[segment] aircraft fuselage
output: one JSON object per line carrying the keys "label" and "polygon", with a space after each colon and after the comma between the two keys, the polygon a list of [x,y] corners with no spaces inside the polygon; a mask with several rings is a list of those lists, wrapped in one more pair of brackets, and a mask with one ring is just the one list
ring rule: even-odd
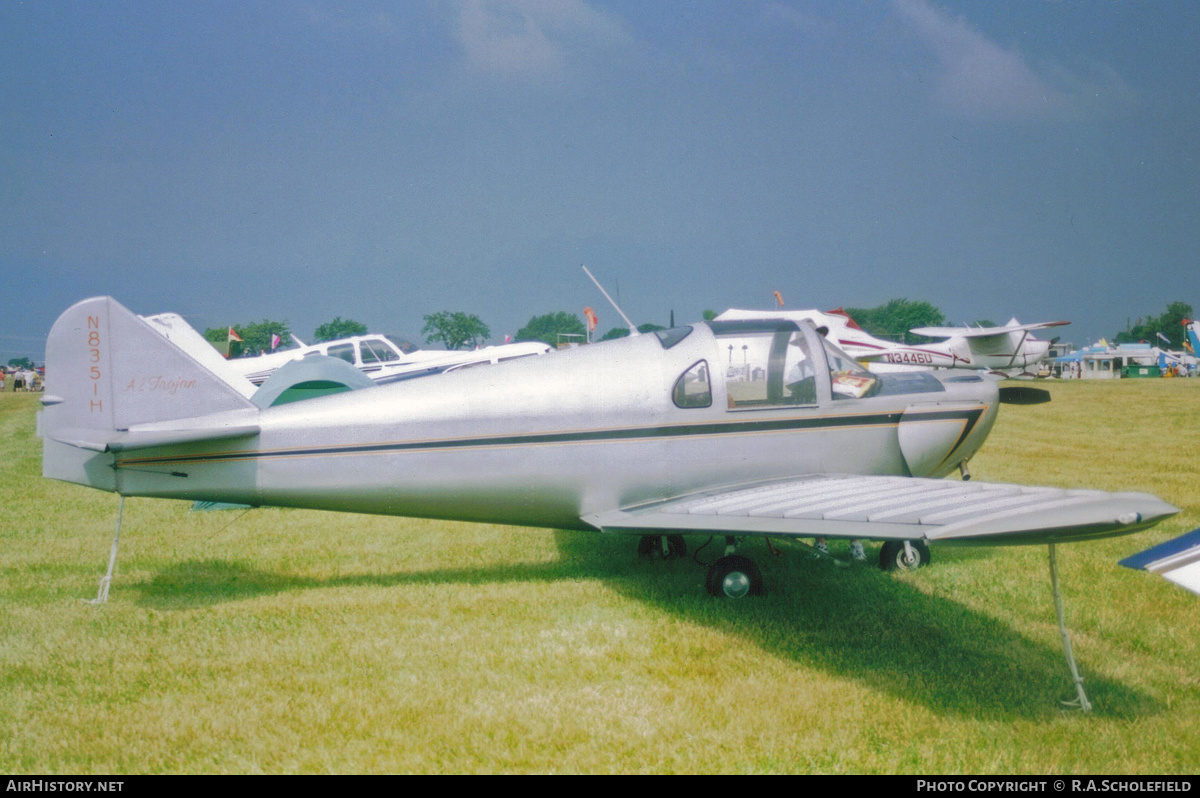
{"label": "aircraft fuselage", "polygon": [[[715,322],[660,334],[595,344],[541,357],[261,409],[257,437],[113,453],[117,490],[126,495],[160,496],[566,528],[587,528],[580,518],[588,513],[708,488],[807,474],[858,474],[942,476],[975,453],[990,430],[998,407],[995,383],[973,376],[879,375],[862,398],[836,394],[837,364],[827,362],[821,338],[810,326],[776,322],[762,325]],[[788,334],[822,364],[811,377],[810,392],[797,400],[782,391]],[[761,369],[752,364],[756,346],[763,352]]]}

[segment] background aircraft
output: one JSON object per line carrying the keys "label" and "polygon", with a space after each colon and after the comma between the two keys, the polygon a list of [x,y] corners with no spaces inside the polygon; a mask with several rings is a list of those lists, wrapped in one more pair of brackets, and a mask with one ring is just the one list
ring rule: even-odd
{"label": "background aircraft", "polygon": [[717,316],[717,320],[756,319],[776,319],[805,320],[822,330],[845,351],[877,373],[938,368],[959,368],[1003,372],[1024,370],[1045,357],[1054,341],[1041,341],[1028,334],[1032,330],[1069,324],[1064,321],[1020,324],[1015,318],[1002,327],[980,328],[929,327],[913,329],[913,333],[930,337],[944,337],[946,341],[909,345],[880,339],[867,333],[841,308],[832,311],[796,310],[762,311],[731,309]]}
{"label": "background aircraft", "polygon": [[[379,334],[354,336],[251,357],[235,358],[228,361],[231,368],[255,385],[261,385],[282,365],[316,354],[339,358],[353,365],[375,382],[384,383],[414,378],[485,363],[496,363],[514,358],[545,354],[552,348],[542,342],[523,342],[490,346],[467,350],[427,350],[415,349],[407,351],[389,337]],[[176,314],[159,314],[158,319]]]}
{"label": "background aircraft", "polygon": [[1200,596],[1200,528],[1189,533],[1121,560],[1120,564],[1128,568],[1145,570],[1158,575]]}
{"label": "background aircraft", "polygon": [[1185,324],[1188,340],[1186,346],[1193,355],[1200,357],[1200,321],[1196,321],[1188,320]]}
{"label": "background aircraft", "polygon": [[1029,334],[1033,330],[1068,325],[1068,321],[1058,321],[1022,324],[1014,317],[1006,325],[998,327],[933,327],[915,328],[910,332],[928,337],[948,339],[931,345],[953,351],[966,352],[966,368],[983,368],[991,371],[1007,373],[1024,371],[1047,356],[1050,348],[1058,339],[1048,341],[1040,340]]}

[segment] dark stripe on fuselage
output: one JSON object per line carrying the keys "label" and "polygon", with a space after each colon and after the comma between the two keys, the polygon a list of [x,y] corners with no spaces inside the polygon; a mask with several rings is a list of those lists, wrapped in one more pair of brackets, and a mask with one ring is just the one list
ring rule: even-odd
{"label": "dark stripe on fuselage", "polygon": [[983,408],[978,408],[971,411],[966,411],[965,415],[966,421],[962,432],[943,460],[939,465],[939,468],[952,459],[954,455],[966,440],[975,427],[983,412]]}
{"label": "dark stripe on fuselage", "polygon": [[[905,413],[898,411],[888,413],[687,424],[574,431],[359,444],[267,450],[256,450],[119,459],[116,466],[142,466],[189,462],[225,462],[262,458],[389,453],[395,452],[449,450],[469,448],[578,443],[589,443],[734,434],[751,434],[788,431],[802,431],[854,427],[895,426]],[[985,409],[979,407],[966,410],[942,410],[918,413],[920,421],[965,420],[964,430],[954,448],[958,448],[973,428]]]}

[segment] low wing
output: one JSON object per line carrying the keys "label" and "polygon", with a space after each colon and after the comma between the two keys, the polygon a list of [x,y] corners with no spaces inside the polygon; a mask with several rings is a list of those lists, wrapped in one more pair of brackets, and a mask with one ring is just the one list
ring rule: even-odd
{"label": "low wing", "polygon": [[739,485],[583,516],[584,521],[606,532],[652,533],[687,532],[741,535],[846,537],[885,540],[923,539],[928,541],[965,542],[995,545],[1089,539],[1124,534],[1144,529],[1176,513],[1179,509],[1145,493],[1120,493],[902,477],[813,475],[764,483]]}
{"label": "low wing", "polygon": [[973,338],[999,337],[1014,332],[1028,331],[1050,327],[1069,325],[1069,321],[1052,321],[1046,322],[1023,324],[1011,324],[999,327],[925,327],[911,329],[912,333],[929,337],[942,338],[956,337]]}
{"label": "low wing", "polygon": [[1200,595],[1200,528],[1189,533],[1119,561],[1121,565],[1134,569],[1142,569],[1155,573],[1176,584]]}

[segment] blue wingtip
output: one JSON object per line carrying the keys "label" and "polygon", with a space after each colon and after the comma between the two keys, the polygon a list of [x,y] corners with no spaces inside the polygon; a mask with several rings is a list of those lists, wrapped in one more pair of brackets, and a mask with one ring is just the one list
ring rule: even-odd
{"label": "blue wingtip", "polygon": [[1192,548],[1200,547],[1200,527],[1188,533],[1138,553],[1119,561],[1120,565],[1133,569],[1143,569],[1149,564],[1178,554]]}

